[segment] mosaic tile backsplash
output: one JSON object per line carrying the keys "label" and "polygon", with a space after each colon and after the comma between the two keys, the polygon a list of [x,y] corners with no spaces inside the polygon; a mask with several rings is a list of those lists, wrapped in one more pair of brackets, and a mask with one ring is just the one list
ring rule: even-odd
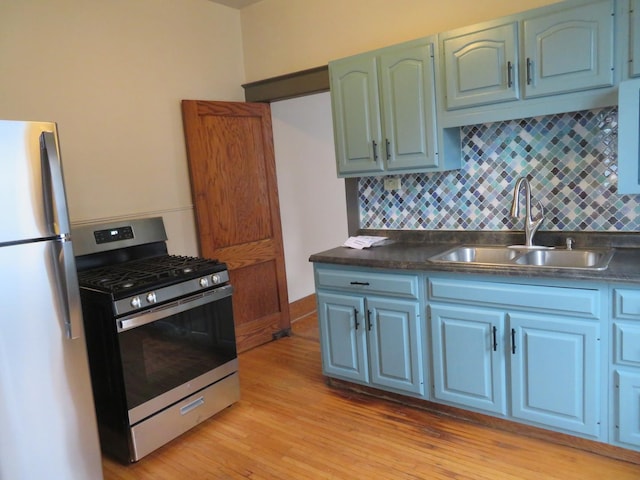
{"label": "mosaic tile backsplash", "polygon": [[519,177],[526,176],[530,181],[534,206],[538,201],[544,206],[545,218],[540,230],[573,231],[640,231],[640,195],[617,195],[617,108],[602,109],[469,126],[461,129],[463,163],[461,170],[432,174],[400,175],[401,189],[390,192],[384,190],[384,177],[361,177],[358,183],[360,227],[367,229],[440,230],[522,230],[524,222],[521,208],[521,219],[511,220],[510,213],[514,186]]}

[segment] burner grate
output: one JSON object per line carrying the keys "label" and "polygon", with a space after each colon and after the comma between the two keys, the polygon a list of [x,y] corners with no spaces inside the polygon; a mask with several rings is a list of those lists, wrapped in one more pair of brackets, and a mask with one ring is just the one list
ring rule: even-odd
{"label": "burner grate", "polygon": [[161,285],[177,282],[209,274],[225,268],[225,266],[216,260],[186,256],[165,255],[99,267],[79,272],[79,281],[81,286],[94,288],[113,293],[134,289],[147,288],[156,288]]}

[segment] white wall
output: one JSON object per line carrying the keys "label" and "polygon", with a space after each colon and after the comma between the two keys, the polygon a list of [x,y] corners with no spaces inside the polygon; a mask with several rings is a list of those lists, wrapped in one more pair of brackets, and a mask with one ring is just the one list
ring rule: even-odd
{"label": "white wall", "polygon": [[129,216],[163,215],[167,226],[170,248],[174,253],[197,254],[197,247],[180,106],[180,99],[243,100],[244,69],[239,11],[204,0],[1,0],[0,5],[0,118],[58,122],[71,219],[74,223],[125,218]]}
{"label": "white wall", "polygon": [[344,181],[336,176],[330,97],[329,92],[277,102],[271,104],[275,153],[287,276],[289,301],[292,302],[314,293],[312,264],[308,262],[309,255],[340,245],[347,237],[347,224]]}
{"label": "white wall", "polygon": [[390,45],[557,2],[559,0],[454,0],[450,1],[434,0],[264,0],[243,9],[241,13],[242,21],[246,77],[249,82],[319,66],[326,65],[328,61]]}

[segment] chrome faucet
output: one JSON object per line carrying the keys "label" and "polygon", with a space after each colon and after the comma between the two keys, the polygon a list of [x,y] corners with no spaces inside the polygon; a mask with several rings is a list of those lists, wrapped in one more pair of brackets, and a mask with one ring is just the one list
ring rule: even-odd
{"label": "chrome faucet", "polygon": [[525,195],[525,244],[528,248],[533,246],[533,237],[540,226],[544,219],[544,212],[542,204],[538,201],[537,205],[539,212],[536,218],[532,218],[531,205],[531,188],[529,182],[524,176],[518,179],[514,189],[511,211],[511,217],[516,220],[519,216],[520,204],[520,193],[523,185],[524,185]]}

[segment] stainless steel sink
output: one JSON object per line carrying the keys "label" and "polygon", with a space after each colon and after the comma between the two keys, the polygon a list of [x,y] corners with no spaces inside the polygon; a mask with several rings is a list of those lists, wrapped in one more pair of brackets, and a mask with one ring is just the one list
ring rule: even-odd
{"label": "stainless steel sink", "polygon": [[607,268],[614,252],[612,249],[576,249],[570,250],[545,247],[534,248],[521,246],[459,246],[429,258],[431,262],[475,265],[524,267],[603,270]]}
{"label": "stainless steel sink", "polygon": [[607,268],[613,254],[613,250],[535,250],[524,254],[515,259],[515,264],[521,265],[561,268],[584,268],[601,270]]}
{"label": "stainless steel sink", "polygon": [[466,263],[487,264],[495,264],[510,263],[521,253],[514,249],[510,249],[505,247],[477,246],[464,246],[455,248],[430,258],[431,261],[444,262]]}

